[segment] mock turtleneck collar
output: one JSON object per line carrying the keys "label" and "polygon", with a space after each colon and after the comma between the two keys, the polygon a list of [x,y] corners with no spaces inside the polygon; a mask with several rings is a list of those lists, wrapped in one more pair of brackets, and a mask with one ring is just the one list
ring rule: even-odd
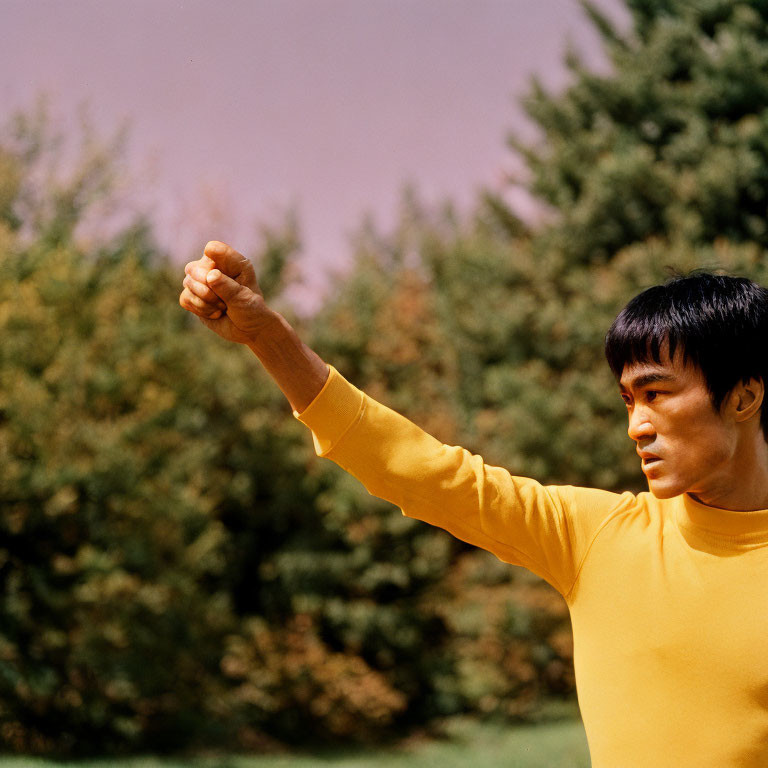
{"label": "mock turtleneck collar", "polygon": [[760,541],[768,541],[768,509],[752,511],[739,511],[722,509],[705,505],[693,499],[689,494],[685,493],[682,497],[683,502],[681,506],[680,522],[688,528],[711,534],[740,543],[756,543]]}

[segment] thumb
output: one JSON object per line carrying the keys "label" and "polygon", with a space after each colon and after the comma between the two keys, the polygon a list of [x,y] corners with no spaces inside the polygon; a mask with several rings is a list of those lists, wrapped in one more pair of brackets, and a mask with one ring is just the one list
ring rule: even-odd
{"label": "thumb", "polygon": [[206,279],[209,286],[226,304],[236,304],[248,301],[252,293],[250,289],[234,280],[230,277],[224,274],[218,269],[212,269],[207,273]]}
{"label": "thumb", "polygon": [[226,276],[236,279],[239,284],[244,285],[255,293],[261,294],[253,265],[250,260],[225,243],[218,241],[209,241],[204,248],[203,262],[206,267],[215,267]]}

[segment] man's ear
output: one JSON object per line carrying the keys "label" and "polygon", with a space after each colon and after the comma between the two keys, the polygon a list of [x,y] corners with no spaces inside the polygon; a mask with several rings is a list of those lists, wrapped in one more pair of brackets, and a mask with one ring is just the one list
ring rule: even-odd
{"label": "man's ear", "polygon": [[757,413],[759,414],[763,401],[765,393],[764,383],[762,378],[749,378],[748,380],[740,382],[734,387],[729,396],[729,406],[733,416],[737,422],[747,421]]}

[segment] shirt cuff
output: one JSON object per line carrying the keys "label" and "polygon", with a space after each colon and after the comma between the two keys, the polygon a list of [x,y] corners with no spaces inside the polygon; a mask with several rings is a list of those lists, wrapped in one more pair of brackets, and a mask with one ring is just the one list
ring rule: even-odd
{"label": "shirt cuff", "polygon": [[332,366],[328,363],[329,375],[323,387],[309,405],[301,412],[293,410],[293,416],[311,430],[315,452],[319,456],[325,456],[357,420],[362,409],[364,398],[363,392],[350,383]]}

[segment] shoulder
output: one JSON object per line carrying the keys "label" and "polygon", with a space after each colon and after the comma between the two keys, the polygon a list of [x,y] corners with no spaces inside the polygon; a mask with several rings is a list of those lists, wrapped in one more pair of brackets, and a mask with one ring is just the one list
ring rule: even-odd
{"label": "shoulder", "polygon": [[577,486],[550,486],[551,491],[557,493],[563,501],[564,505],[587,514],[607,515],[615,511],[637,507],[643,505],[642,494],[634,494],[628,491],[621,493],[592,488]]}

